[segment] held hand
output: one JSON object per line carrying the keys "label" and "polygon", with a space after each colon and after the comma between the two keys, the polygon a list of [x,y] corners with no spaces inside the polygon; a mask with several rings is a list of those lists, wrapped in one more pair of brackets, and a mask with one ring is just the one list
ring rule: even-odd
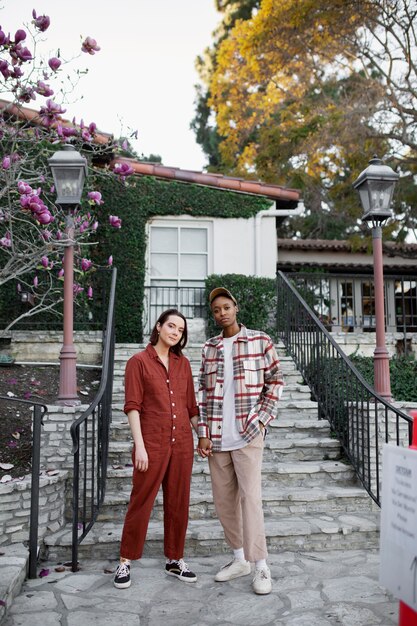
{"label": "held hand", "polygon": [[204,437],[200,437],[198,441],[197,451],[199,455],[203,458],[205,458],[212,455],[212,445],[213,447],[212,441],[208,438]]}
{"label": "held hand", "polygon": [[144,446],[137,446],[135,449],[135,467],[138,471],[143,472],[147,471],[148,467],[148,456],[146,450]]}

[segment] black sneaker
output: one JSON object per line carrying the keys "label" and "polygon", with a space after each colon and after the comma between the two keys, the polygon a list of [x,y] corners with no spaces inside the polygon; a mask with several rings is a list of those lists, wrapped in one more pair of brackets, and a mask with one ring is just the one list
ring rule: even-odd
{"label": "black sneaker", "polygon": [[114,586],[117,588],[126,588],[130,587],[131,583],[130,574],[130,565],[126,563],[120,563],[117,568],[114,580]]}
{"label": "black sneaker", "polygon": [[188,583],[197,581],[197,576],[190,570],[185,562],[181,559],[179,560],[174,560],[166,563],[165,570],[168,575],[176,576],[178,579]]}

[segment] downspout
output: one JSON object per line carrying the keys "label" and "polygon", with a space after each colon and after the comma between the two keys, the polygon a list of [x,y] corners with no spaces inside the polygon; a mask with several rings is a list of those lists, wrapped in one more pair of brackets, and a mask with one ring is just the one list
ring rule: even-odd
{"label": "downspout", "polygon": [[268,209],[257,213],[255,217],[255,244],[254,267],[254,275],[258,276],[261,269],[261,250],[262,246],[261,235],[261,221],[263,217],[289,217],[295,215],[301,215],[305,209],[304,202],[302,199],[298,201],[297,207],[291,211],[287,209],[273,209],[275,210]]}

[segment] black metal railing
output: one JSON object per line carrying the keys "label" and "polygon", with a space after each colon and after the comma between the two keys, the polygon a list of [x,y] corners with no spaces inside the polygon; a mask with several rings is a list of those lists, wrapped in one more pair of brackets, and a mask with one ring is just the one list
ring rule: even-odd
{"label": "black metal railing", "polygon": [[43,424],[43,417],[47,414],[48,410],[46,405],[27,400],[5,396],[0,396],[0,399],[13,404],[22,404],[32,408],[33,421],[32,432],[32,451],[31,474],[31,500],[29,526],[29,578],[33,579],[37,577],[38,536],[39,518],[39,495],[40,473],[40,455],[41,427]]}
{"label": "black metal railing", "polygon": [[92,403],[71,426],[71,433],[73,444],[74,465],[73,474],[72,529],[72,571],[78,571],[78,547],[94,524],[105,496],[107,469],[109,430],[111,420],[115,337],[114,324],[114,307],[117,270],[113,267],[107,317],[107,324],[103,339],[103,352],[101,382],[97,393]]}
{"label": "black metal railing", "polygon": [[376,503],[380,505],[380,478],[382,448],[384,443],[391,443],[400,446],[407,446],[411,443],[412,427],[412,418],[378,395],[375,391],[364,379],[290,281],[282,272],[278,272],[277,279],[278,300],[277,309],[277,328],[278,334],[310,389],[314,400],[318,402],[318,417],[329,421],[331,430],[340,441],[345,455],[352,465],[365,488]]}
{"label": "black metal railing", "polygon": [[205,287],[183,286],[165,286],[153,285],[144,287],[145,300],[143,310],[143,327],[145,336],[150,333],[160,314],[167,309],[172,308],[176,308],[180,310],[186,318],[192,319],[197,318],[206,318],[206,304]]}

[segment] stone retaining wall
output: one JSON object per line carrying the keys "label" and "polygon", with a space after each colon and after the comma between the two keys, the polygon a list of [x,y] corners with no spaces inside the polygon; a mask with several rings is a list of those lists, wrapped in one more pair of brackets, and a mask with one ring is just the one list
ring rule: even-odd
{"label": "stone retaining wall", "polygon": [[[15,479],[7,483],[0,484],[0,545],[5,545],[23,542],[28,542],[29,534],[31,486],[31,476],[26,476],[22,479]],[[64,511],[65,507],[65,494],[66,480],[68,473],[63,470],[52,475],[43,472],[40,477],[39,506],[39,540],[47,533],[58,531],[65,523]]]}
{"label": "stone retaining wall", "polygon": [[[5,352],[13,357],[16,361],[31,362],[58,362],[63,339],[63,333],[59,331],[9,331],[3,339],[0,347],[0,351]],[[102,354],[102,331],[82,331],[74,333],[74,344],[77,354],[77,360],[78,364],[87,364],[92,365],[101,364]]]}
{"label": "stone retaining wall", "polygon": [[[375,333],[362,333],[332,332],[332,336],[337,342],[345,353],[349,356],[353,354],[360,356],[373,357],[376,341],[376,337]],[[390,356],[395,356],[404,352],[404,335],[401,333],[386,333],[386,346]],[[408,333],[406,338],[407,344],[407,350],[413,352],[417,357],[417,334]]]}

